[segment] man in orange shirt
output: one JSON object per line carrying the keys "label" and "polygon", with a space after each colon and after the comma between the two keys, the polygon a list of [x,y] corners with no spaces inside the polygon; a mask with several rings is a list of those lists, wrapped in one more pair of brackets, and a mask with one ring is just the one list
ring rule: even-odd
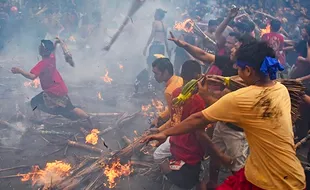
{"label": "man in orange shirt", "polygon": [[[162,142],[166,140],[168,136],[173,136],[187,133],[202,128],[208,124],[213,122],[220,121],[232,123],[244,129],[250,149],[250,154],[246,162],[245,167],[230,177],[217,189],[220,190],[240,189],[245,190],[260,190],[264,189],[273,190],[300,190],[305,189],[306,184],[304,171],[294,149],[294,137],[291,119],[291,103],[289,93],[285,86],[275,81],[278,70],[282,71],[284,69],[275,57],[275,51],[264,42],[253,42],[248,44],[244,44],[237,50],[236,55],[238,74],[248,86],[228,94],[206,109],[201,112],[194,114],[179,124],[160,133],[147,137],[146,140],[158,140]],[[199,87],[201,96],[207,96],[207,85],[202,86],[199,83]]]}
{"label": "man in orange shirt", "polygon": [[[172,95],[173,91],[183,86],[183,80],[182,78],[175,75],[174,76],[174,71],[173,66],[169,59],[167,58],[160,58],[155,60],[152,64],[154,76],[155,80],[159,83],[165,82],[166,83],[166,87],[164,93],[167,105],[168,108],[163,112],[159,114],[159,117],[153,121],[152,125],[154,126],[152,127],[161,127],[157,124],[163,124],[164,127],[164,125],[170,123],[170,113],[172,105]],[[163,159],[170,156],[171,155],[170,150],[170,146],[169,139],[164,143],[158,147],[154,153],[154,159],[159,162]],[[164,124],[164,121],[168,121]]]}

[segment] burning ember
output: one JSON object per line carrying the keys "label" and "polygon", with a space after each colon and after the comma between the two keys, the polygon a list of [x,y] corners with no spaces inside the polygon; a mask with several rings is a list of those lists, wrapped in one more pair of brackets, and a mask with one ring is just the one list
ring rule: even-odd
{"label": "burning ember", "polygon": [[26,87],[39,88],[40,86],[40,82],[39,78],[36,78],[35,80],[28,82],[24,82],[24,86]]}
{"label": "burning ember", "polygon": [[270,33],[271,32],[271,28],[270,24],[268,24],[265,29],[261,29],[261,36],[262,36],[267,33]]}
{"label": "burning ember", "polygon": [[164,105],[161,101],[154,99],[152,99],[152,104],[144,105],[141,106],[141,109],[143,116],[148,117],[153,117],[156,115],[154,114],[159,114],[161,112],[165,110],[165,106]]}
{"label": "burning ember", "polygon": [[152,99],[152,104],[156,109],[157,113],[159,113],[165,110],[165,107],[162,102],[158,100]]}
{"label": "burning ember", "polygon": [[138,132],[135,130],[134,129],[134,134],[137,136],[139,136]]}
{"label": "burning ember", "polygon": [[35,184],[42,185],[43,185],[48,188],[50,187],[52,183],[56,183],[62,180],[63,178],[68,176],[71,168],[71,165],[63,162],[62,161],[58,161],[56,160],[55,162],[47,163],[45,168],[42,171],[37,165],[32,167],[32,171],[26,174],[17,174],[22,177],[21,181],[25,182],[31,180],[33,187]]}
{"label": "burning ember", "polygon": [[174,25],[174,29],[179,31],[183,31],[189,33],[193,33],[194,29],[194,22],[190,19],[188,19],[183,22],[179,22]]}
{"label": "burning ember", "polygon": [[106,72],[105,76],[101,77],[100,77],[103,81],[104,79],[104,82],[111,84],[111,82],[114,80],[108,76],[109,73],[107,69],[105,70]]}
{"label": "burning ember", "polygon": [[67,39],[72,42],[76,42],[76,40],[74,36],[71,36]]}
{"label": "burning ember", "polygon": [[165,56],[161,54],[154,54],[153,56],[157,58],[157,59],[161,58],[165,58]]}
{"label": "burning ember", "polygon": [[103,100],[101,93],[102,92],[98,92],[98,94],[97,95],[99,100]]}
{"label": "burning ember", "polygon": [[150,116],[151,116],[149,112],[149,110],[150,110],[152,106],[150,104],[148,105],[143,105],[141,106],[141,110],[143,114],[145,117]]}
{"label": "burning ember", "polygon": [[[119,159],[118,159],[110,165],[107,165],[105,168],[104,173],[108,179],[109,184],[109,188],[113,188],[116,186],[117,180],[123,176],[129,176],[133,171],[133,169],[131,169],[131,165],[130,162],[127,164],[123,165],[121,164]],[[105,185],[106,187],[106,184]]]}
{"label": "burning ember", "polygon": [[92,144],[92,145],[96,145],[98,142],[98,134],[100,133],[98,129],[92,129],[91,133],[86,136],[86,140],[85,143]]}
{"label": "burning ember", "polygon": [[121,64],[119,64],[119,67],[122,71],[124,68],[125,67]]}

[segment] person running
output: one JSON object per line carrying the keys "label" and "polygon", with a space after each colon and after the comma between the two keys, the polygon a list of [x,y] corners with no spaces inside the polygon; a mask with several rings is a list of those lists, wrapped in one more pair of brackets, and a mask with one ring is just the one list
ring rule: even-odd
{"label": "person running", "polygon": [[[57,39],[55,44],[49,40],[41,40],[39,48],[39,53],[42,57],[42,61],[38,62],[36,66],[32,68],[30,72],[26,72],[20,68],[14,67],[11,70],[13,74],[19,74],[23,75],[26,79],[34,80],[39,77],[41,85],[43,91],[31,99],[31,106],[33,110],[37,109],[50,114],[55,115],[61,115],[67,118],[72,120],[83,119],[87,119],[90,125],[91,125],[90,117],[86,112],[79,108],[77,108],[72,104],[68,95],[68,90],[66,85],[56,67],[56,60],[54,52],[57,44],[60,43],[63,49],[64,53],[66,53],[65,46],[61,40]],[[66,54],[66,61],[70,63],[72,67],[74,65],[72,58],[73,57],[69,58]]]}

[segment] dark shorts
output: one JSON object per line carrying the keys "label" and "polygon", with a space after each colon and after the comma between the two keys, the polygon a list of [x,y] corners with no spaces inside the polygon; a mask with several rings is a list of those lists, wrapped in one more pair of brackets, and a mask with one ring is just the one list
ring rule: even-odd
{"label": "dark shorts", "polygon": [[199,179],[201,170],[201,163],[197,163],[199,164],[193,165],[184,164],[181,169],[177,171],[173,171],[167,174],[166,175],[166,176],[171,183],[179,187],[180,188],[187,189],[191,189],[199,183]]}
{"label": "dark shorts", "polygon": [[33,110],[37,109],[50,114],[55,115],[61,115],[66,118],[73,120],[77,120],[78,118],[78,116],[74,113],[72,112],[75,108],[72,103],[68,96],[66,97],[67,99],[65,107],[59,106],[52,108],[51,108],[47,106],[43,96],[44,96],[44,92],[42,92],[40,93],[31,99],[31,106]]}

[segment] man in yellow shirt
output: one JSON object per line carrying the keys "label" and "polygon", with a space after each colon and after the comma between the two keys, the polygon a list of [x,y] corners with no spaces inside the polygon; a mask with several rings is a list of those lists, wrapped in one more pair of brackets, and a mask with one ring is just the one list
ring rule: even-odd
{"label": "man in yellow shirt", "polygon": [[[283,85],[275,81],[276,77],[276,72],[283,69],[279,63],[275,58],[275,52],[264,42],[254,42],[249,44],[240,46],[236,53],[236,57],[238,70],[238,74],[248,86],[228,94],[206,109],[199,113],[194,114],[178,125],[157,134],[149,136],[146,140],[158,140],[162,142],[169,136],[184,134],[203,127],[207,124],[219,121],[232,123],[244,129],[250,148],[250,154],[246,162],[245,167],[226,180],[222,185],[217,188],[219,190],[235,189],[254,190],[266,189],[271,190],[300,190],[305,189],[305,174],[300,162],[297,157],[294,147],[294,137],[291,119],[291,103],[288,91]],[[205,97],[206,85],[203,87],[199,84],[201,95]]]}

